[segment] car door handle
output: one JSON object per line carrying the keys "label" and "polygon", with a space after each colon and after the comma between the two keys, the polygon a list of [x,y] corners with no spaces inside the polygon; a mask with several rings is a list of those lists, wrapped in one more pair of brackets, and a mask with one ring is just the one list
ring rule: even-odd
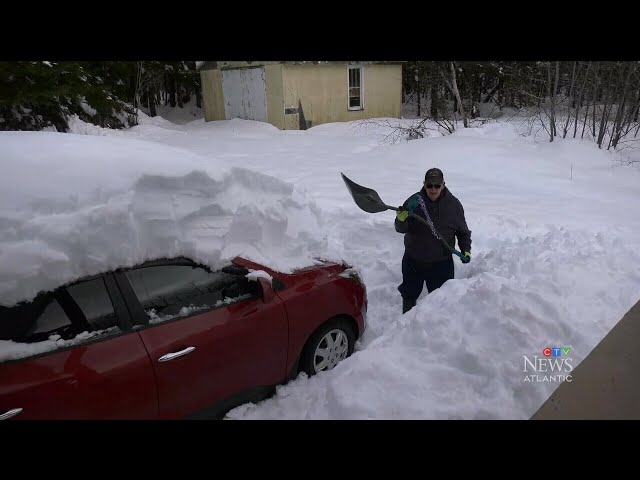
{"label": "car door handle", "polygon": [[166,354],[162,356],[158,359],[159,362],[163,362],[172,360],[178,358],[187,354],[195,350],[195,347],[191,346],[177,352],[174,352]]}
{"label": "car door handle", "polygon": [[0,414],[0,420],[5,420],[13,417],[17,415],[23,411],[23,409],[21,408],[17,408],[9,410],[2,414]]}

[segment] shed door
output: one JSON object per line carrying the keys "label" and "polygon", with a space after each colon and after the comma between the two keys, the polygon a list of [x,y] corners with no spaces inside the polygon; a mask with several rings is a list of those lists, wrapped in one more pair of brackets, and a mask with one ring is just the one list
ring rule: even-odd
{"label": "shed door", "polygon": [[251,68],[228,70],[222,70],[222,83],[225,106],[225,119],[230,119],[237,118],[267,122],[266,91],[265,74],[263,66],[255,68]]}

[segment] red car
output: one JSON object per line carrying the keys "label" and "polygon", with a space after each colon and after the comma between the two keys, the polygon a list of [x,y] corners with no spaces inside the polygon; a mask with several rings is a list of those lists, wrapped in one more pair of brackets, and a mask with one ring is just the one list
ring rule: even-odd
{"label": "red car", "polygon": [[[276,385],[289,381],[303,371],[310,375],[330,369],[353,352],[354,344],[364,331],[367,305],[366,288],[357,272],[347,265],[326,262],[287,275],[239,258],[217,272],[183,257],[156,261],[83,279],[42,294],[30,302],[9,308],[0,306],[0,370],[0,419],[153,419],[222,418],[228,410],[244,403],[258,401],[272,395]],[[262,270],[272,277],[248,278],[251,270]]]}

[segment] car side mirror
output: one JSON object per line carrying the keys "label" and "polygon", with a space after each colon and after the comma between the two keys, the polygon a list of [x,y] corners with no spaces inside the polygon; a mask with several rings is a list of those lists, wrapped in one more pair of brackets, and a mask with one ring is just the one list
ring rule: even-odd
{"label": "car side mirror", "polygon": [[264,303],[270,303],[276,296],[275,292],[271,283],[267,278],[262,277],[258,277],[258,281],[260,286],[260,291],[261,297]]}

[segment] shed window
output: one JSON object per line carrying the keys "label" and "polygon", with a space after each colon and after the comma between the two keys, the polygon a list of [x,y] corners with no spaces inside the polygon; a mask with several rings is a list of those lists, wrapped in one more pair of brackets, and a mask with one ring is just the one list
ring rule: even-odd
{"label": "shed window", "polygon": [[362,74],[362,66],[348,66],[348,106],[349,110],[363,110],[363,105]]}

